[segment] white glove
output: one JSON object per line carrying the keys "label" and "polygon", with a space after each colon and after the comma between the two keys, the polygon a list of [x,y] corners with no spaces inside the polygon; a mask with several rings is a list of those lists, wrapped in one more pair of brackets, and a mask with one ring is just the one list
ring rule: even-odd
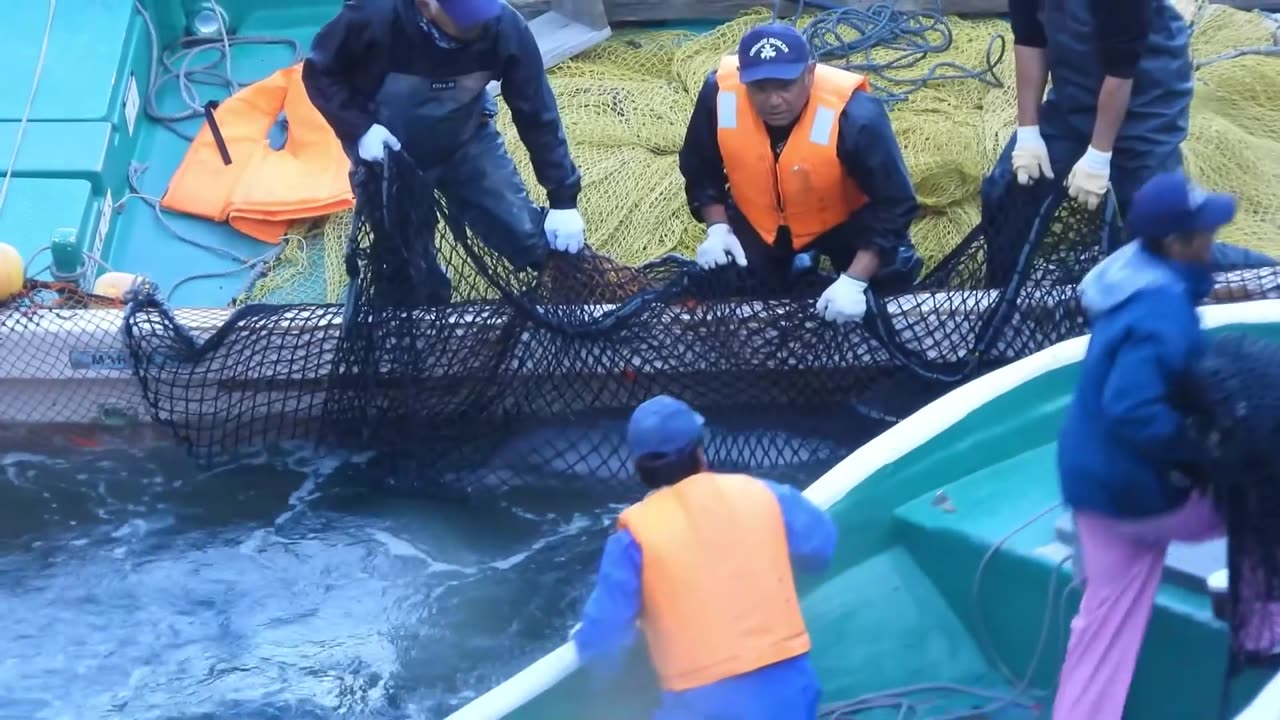
{"label": "white glove", "polygon": [[577,209],[549,209],[544,224],[544,230],[549,244],[553,249],[573,254],[581,250],[585,237],[585,231],[584,220]]}
{"label": "white glove", "polygon": [[397,151],[401,148],[400,142],[384,127],[379,124],[373,124],[359,140],[357,147],[359,156],[367,162],[381,162],[385,157],[385,150],[388,146]]}
{"label": "white glove", "polygon": [[1038,125],[1017,127],[1014,148],[1012,152],[1012,166],[1018,183],[1025,186],[1031,184],[1043,176],[1049,179],[1054,178],[1047,148],[1039,131]]}
{"label": "white glove", "polygon": [[1229,577],[1229,570],[1225,568],[1215,571],[1206,577],[1206,587],[1210,593],[1224,593],[1228,592],[1230,586]]}
{"label": "white glove", "polygon": [[832,283],[817,301],[816,312],[826,320],[841,324],[862,319],[866,311],[866,295],[867,283],[842,273],[836,281]]}
{"label": "white glove", "polygon": [[724,223],[718,223],[708,226],[706,238],[697,248],[695,260],[703,269],[709,269],[728,264],[731,258],[740,266],[747,267],[747,261],[741,244],[728,224]]}
{"label": "white glove", "polygon": [[1068,195],[1091,211],[1098,207],[1106,193],[1109,186],[1109,172],[1111,153],[1103,153],[1090,146],[1073,168],[1068,178]]}

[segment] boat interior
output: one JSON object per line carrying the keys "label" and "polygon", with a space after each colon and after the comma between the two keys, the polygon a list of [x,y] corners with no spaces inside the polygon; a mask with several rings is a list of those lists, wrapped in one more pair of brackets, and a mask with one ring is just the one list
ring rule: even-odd
{"label": "boat interior", "polygon": [[[1057,427],[1074,385],[1078,366],[1071,361],[1017,383],[989,401],[973,399],[1029,363],[1052,363],[1045,355],[1083,351],[1083,338],[1054,348],[947,394],[853,454],[806,491],[818,503],[827,502],[841,532],[833,565],[820,579],[801,579],[803,609],[813,642],[812,658],[822,681],[822,703],[884,704],[844,718],[897,718],[904,706],[893,699],[905,698],[922,717],[978,717],[1007,720],[1046,716],[1068,639],[1069,624],[1081,598],[1072,561],[1074,546],[1069,514],[1061,507],[1055,462]],[[1229,662],[1227,625],[1215,617],[1204,577],[1227,565],[1223,542],[1172,546],[1125,714],[1127,720],[1235,717],[1276,672],[1274,667],[1240,667]],[[583,667],[507,717],[524,719],[609,718],[641,720],[650,716],[658,693],[640,641],[624,673],[602,677]],[[1280,325],[1263,324],[1219,327],[1280,339]],[[932,424],[946,424],[921,444],[917,438]]]}
{"label": "boat interior", "polygon": [[[302,60],[315,33],[336,14],[342,3],[332,0],[109,0],[71,5],[50,0],[7,4],[0,12],[0,23],[12,37],[32,38],[32,42],[6,43],[0,52],[10,90],[0,95],[0,168],[11,175],[0,223],[0,240],[17,247],[33,277],[51,278],[38,272],[50,256],[33,257],[56,236],[73,236],[81,251],[97,256],[110,270],[144,274],[158,283],[174,307],[227,307],[253,278],[252,269],[279,247],[250,237],[227,224],[155,209],[154,199],[162,197],[205,118],[203,103],[231,95],[228,74],[242,87]],[[606,39],[609,29],[579,29],[554,10],[600,2],[557,2],[550,11],[530,21],[549,63]],[[268,139],[277,150],[285,135],[281,122]],[[219,45],[223,29],[229,38],[230,68]]]}

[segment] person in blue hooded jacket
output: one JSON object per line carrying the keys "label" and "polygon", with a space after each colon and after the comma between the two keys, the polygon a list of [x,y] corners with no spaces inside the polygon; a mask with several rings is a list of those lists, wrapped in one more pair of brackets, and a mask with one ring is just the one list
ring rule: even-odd
{"label": "person in blue hooded jacket", "polygon": [[[571,156],[537,42],[521,14],[501,0],[344,0],[338,14],[317,33],[301,73],[311,102],[330,125],[350,157],[373,163],[382,162],[388,148],[406,153],[430,177],[475,236],[518,269],[540,264],[549,248],[575,254],[584,244],[584,222],[576,207],[582,179]],[[486,88],[491,81],[501,81],[504,99],[520,137],[529,152],[536,177],[548,194],[549,210],[534,205],[495,125],[496,103]],[[442,271],[429,273],[444,286],[449,281]]]}
{"label": "person in blue hooded jacket", "polygon": [[1206,345],[1196,308],[1214,286],[1209,269],[1215,232],[1234,218],[1237,203],[1231,195],[1204,192],[1178,171],[1157,175],[1135,193],[1128,223],[1138,236],[1087,273],[1078,290],[1092,333],[1075,392],[1060,431],[1057,458],[1063,497],[1073,514],[1085,587],[1061,672],[1053,717],[1057,720],[1120,720],[1170,541],[1198,541],[1220,536],[1224,530],[1212,502],[1187,480],[1212,468],[1213,448],[1197,440],[1175,407],[1180,391]]}
{"label": "person in blue hooded jacket", "polygon": [[829,516],[794,488],[749,476],[708,471],[703,449],[704,423],[702,416],[677,398],[660,394],[637,407],[628,425],[627,443],[641,481],[653,491],[619,515],[618,528],[606,541],[597,581],[571,638],[583,663],[607,675],[618,668],[640,625],[663,692],[654,720],[766,720],[815,718],[821,689],[809,658],[809,637],[800,613],[792,571],[823,573],[833,556],[837,532]]}
{"label": "person in blue hooded jacket", "polygon": [[[988,227],[996,227],[1012,182],[1049,189],[1048,181],[1064,182],[1069,196],[1089,209],[1096,209],[1110,190],[1123,217],[1131,213],[1134,192],[1155,174],[1182,169],[1181,143],[1187,138],[1194,83],[1190,27],[1170,0],[1010,0],[1009,12],[1014,41],[1017,128],[982,187],[983,216]],[[1215,242],[1210,251],[1214,270],[1272,266],[1277,262],[1263,253]]]}

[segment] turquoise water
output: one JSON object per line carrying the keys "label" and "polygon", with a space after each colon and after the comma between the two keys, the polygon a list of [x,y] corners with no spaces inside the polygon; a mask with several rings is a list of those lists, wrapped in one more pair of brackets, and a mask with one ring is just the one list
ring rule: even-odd
{"label": "turquoise water", "polygon": [[0,718],[276,719],[365,718],[439,718],[562,643],[589,588],[601,543],[620,504],[547,495],[472,504],[445,503],[389,492],[362,472],[361,458],[319,457],[300,449],[281,449],[242,464],[200,472],[175,449],[139,451],[121,447],[60,454],[0,452],[0,671]]}

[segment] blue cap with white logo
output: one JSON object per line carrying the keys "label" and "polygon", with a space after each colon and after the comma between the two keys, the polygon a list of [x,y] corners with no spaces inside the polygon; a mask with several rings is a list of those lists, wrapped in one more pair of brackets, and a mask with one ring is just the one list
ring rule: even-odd
{"label": "blue cap with white logo", "polygon": [[807,42],[801,33],[793,26],[781,23],[770,23],[750,29],[741,39],[738,50],[740,78],[743,83],[751,83],[763,80],[777,80],[788,81],[798,79],[812,61],[812,56]]}

